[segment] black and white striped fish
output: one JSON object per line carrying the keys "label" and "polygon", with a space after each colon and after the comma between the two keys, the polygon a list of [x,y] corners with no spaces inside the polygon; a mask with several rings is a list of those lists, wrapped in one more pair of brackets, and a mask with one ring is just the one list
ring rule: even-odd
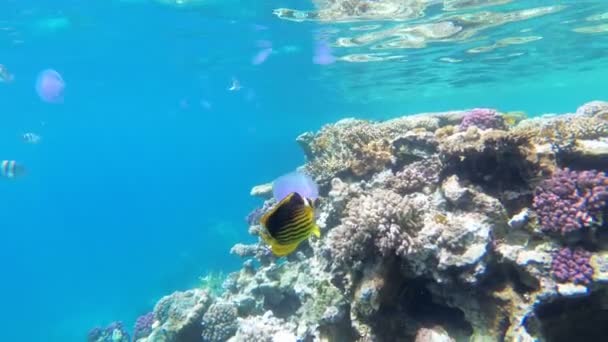
{"label": "black and white striped fish", "polygon": [[7,178],[12,178],[10,179],[23,175],[25,172],[25,168],[20,164],[13,160],[3,160],[1,161],[0,162],[0,175]]}

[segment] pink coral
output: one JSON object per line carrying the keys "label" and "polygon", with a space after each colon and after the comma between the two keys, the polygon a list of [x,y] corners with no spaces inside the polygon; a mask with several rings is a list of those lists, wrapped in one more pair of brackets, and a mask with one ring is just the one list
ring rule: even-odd
{"label": "pink coral", "polygon": [[476,108],[469,111],[464,117],[459,127],[459,130],[464,131],[473,125],[482,130],[489,129],[504,129],[504,123],[503,119],[496,111],[492,109],[482,108]]}

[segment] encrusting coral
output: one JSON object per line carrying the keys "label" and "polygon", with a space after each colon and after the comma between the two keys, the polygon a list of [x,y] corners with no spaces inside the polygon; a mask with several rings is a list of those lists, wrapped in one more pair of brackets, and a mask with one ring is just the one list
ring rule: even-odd
{"label": "encrusting coral", "polygon": [[[409,116],[379,123],[352,119],[325,126],[317,133],[306,133],[297,138],[308,159],[303,168],[321,185],[315,213],[322,237],[302,244],[286,258],[275,258],[262,241],[252,245],[236,244],[231,252],[246,259],[241,270],[229,275],[223,285],[223,293],[215,295],[201,289],[173,293],[156,304],[151,332],[139,341],[385,341],[534,341],[561,334],[564,339],[578,339],[563,332],[549,313],[555,307],[568,308],[581,301],[606,302],[608,298],[608,246],[606,224],[608,180],[602,171],[608,163],[608,154],[599,149],[608,137],[603,117],[608,105],[595,101],[582,107],[574,114],[529,119],[507,120],[495,109],[479,109]],[[268,185],[251,193],[267,200],[249,218],[250,234],[259,235],[258,218],[274,204]],[[603,317],[600,305],[582,305],[571,318],[568,310],[561,313],[575,324],[582,324],[592,317]],[[603,324],[587,326],[589,339],[601,340],[608,332]],[[572,238],[571,232],[585,232]]]}

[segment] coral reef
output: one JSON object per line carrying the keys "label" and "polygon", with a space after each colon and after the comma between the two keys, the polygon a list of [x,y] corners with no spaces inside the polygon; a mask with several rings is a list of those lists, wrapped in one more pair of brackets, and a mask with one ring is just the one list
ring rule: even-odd
{"label": "coral reef", "polygon": [[570,282],[577,284],[582,284],[587,285],[592,281],[593,269],[590,265],[590,261],[591,253],[580,248],[572,249],[568,247],[564,247],[554,254],[552,264],[552,273],[558,281],[563,283]]}
{"label": "coral reef", "polygon": [[[151,333],[139,341],[379,341],[511,341],[564,340],[602,340],[608,332],[605,324],[596,323],[606,319],[605,305],[608,301],[608,231],[605,226],[608,194],[608,181],[603,171],[608,165],[608,154],[602,150],[608,136],[604,115],[606,103],[593,102],[578,109],[578,113],[505,121],[500,112],[492,109],[429,113],[380,122],[349,119],[297,137],[308,159],[303,168],[320,184],[315,214],[323,237],[304,243],[286,258],[274,258],[260,238],[256,244],[236,244],[230,252],[245,259],[242,269],[227,276],[221,291],[191,290],[166,296],[156,304]],[[251,193],[267,200],[253,216],[257,217],[274,203],[268,188]],[[249,232],[256,237],[259,231],[258,219],[250,219]],[[571,327],[584,327],[584,335],[580,329],[564,329],[564,320]],[[100,328],[91,334],[103,336]]]}
{"label": "coral reef", "polygon": [[226,275],[222,272],[210,272],[204,276],[199,277],[200,285],[201,289],[208,291],[211,295],[216,296],[223,292],[223,284],[226,279]]}
{"label": "coral reef", "polygon": [[557,170],[550,179],[543,181],[536,190],[533,202],[533,206],[538,216],[543,231],[559,232],[564,235],[594,226],[600,226],[605,222],[604,217],[606,213],[606,202],[608,198],[608,179],[604,173],[595,170],[581,171],[574,171],[567,169]]}
{"label": "coral reef", "polygon": [[150,335],[151,331],[154,324],[154,312],[150,312],[137,318],[134,329],[133,336],[134,341],[138,341],[140,339],[145,338]]}
{"label": "coral reef", "polygon": [[205,342],[220,342],[225,341],[236,333],[237,327],[237,310],[235,306],[225,303],[214,303],[202,317],[202,340]]}
{"label": "coral reef", "polygon": [[465,114],[461,123],[459,126],[459,130],[466,131],[469,127],[474,126],[480,129],[505,129],[505,124],[503,118],[493,109],[480,108],[476,108]]}
{"label": "coral reef", "polygon": [[201,324],[203,316],[211,304],[213,299],[207,292],[203,290],[196,289],[183,292],[176,292],[168,296],[163,297],[156,305],[154,309],[154,314],[155,320],[159,322],[154,324],[156,327],[144,341],[149,342],[155,341],[170,342],[187,341],[200,340],[202,333],[202,326]]}
{"label": "coral reef", "polygon": [[130,342],[130,338],[129,335],[125,329],[123,323],[119,321],[112,323],[103,329],[98,327],[94,328],[88,333],[87,340],[89,342]]}

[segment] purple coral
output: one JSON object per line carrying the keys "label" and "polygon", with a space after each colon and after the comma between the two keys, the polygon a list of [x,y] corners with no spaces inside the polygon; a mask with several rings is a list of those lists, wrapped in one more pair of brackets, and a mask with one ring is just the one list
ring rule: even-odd
{"label": "purple coral", "polygon": [[500,129],[504,128],[504,122],[502,118],[496,111],[492,109],[482,108],[476,108],[471,110],[465,114],[459,127],[459,130],[463,131],[467,130],[471,126],[475,126],[480,129]]}
{"label": "purple coral", "polygon": [[141,338],[147,337],[152,331],[152,326],[154,322],[154,312],[150,312],[137,318],[134,329],[134,339],[135,341]]}
{"label": "purple coral", "polygon": [[543,181],[536,189],[533,202],[533,206],[537,213],[543,231],[552,232],[558,232],[564,235],[602,222],[608,196],[608,179],[604,173],[595,170],[585,171],[573,171],[567,169],[557,170],[550,179]]}
{"label": "purple coral", "polygon": [[269,201],[265,201],[262,207],[258,207],[251,211],[245,218],[249,226],[255,226],[260,224],[260,220],[263,215],[275,204],[275,200],[267,200]]}
{"label": "purple coral", "polygon": [[102,329],[98,327],[92,329],[89,333],[87,338],[88,342],[129,342],[130,340],[129,334],[126,331],[122,322],[118,321],[110,324],[106,328]]}
{"label": "purple coral", "polygon": [[257,207],[248,214],[245,218],[249,226],[253,226],[259,224],[259,221],[262,216],[264,212],[263,208],[261,207]]}
{"label": "purple coral", "polygon": [[566,283],[570,282],[576,284],[581,284],[586,285],[591,282],[593,274],[593,269],[590,265],[590,261],[591,253],[581,248],[572,249],[568,247],[564,247],[553,255],[552,266],[552,275],[561,283]]}
{"label": "purple coral", "polygon": [[88,334],[87,339],[88,342],[94,342],[98,341],[101,337],[103,333],[102,329],[98,327],[94,327],[96,328],[91,329]]}

